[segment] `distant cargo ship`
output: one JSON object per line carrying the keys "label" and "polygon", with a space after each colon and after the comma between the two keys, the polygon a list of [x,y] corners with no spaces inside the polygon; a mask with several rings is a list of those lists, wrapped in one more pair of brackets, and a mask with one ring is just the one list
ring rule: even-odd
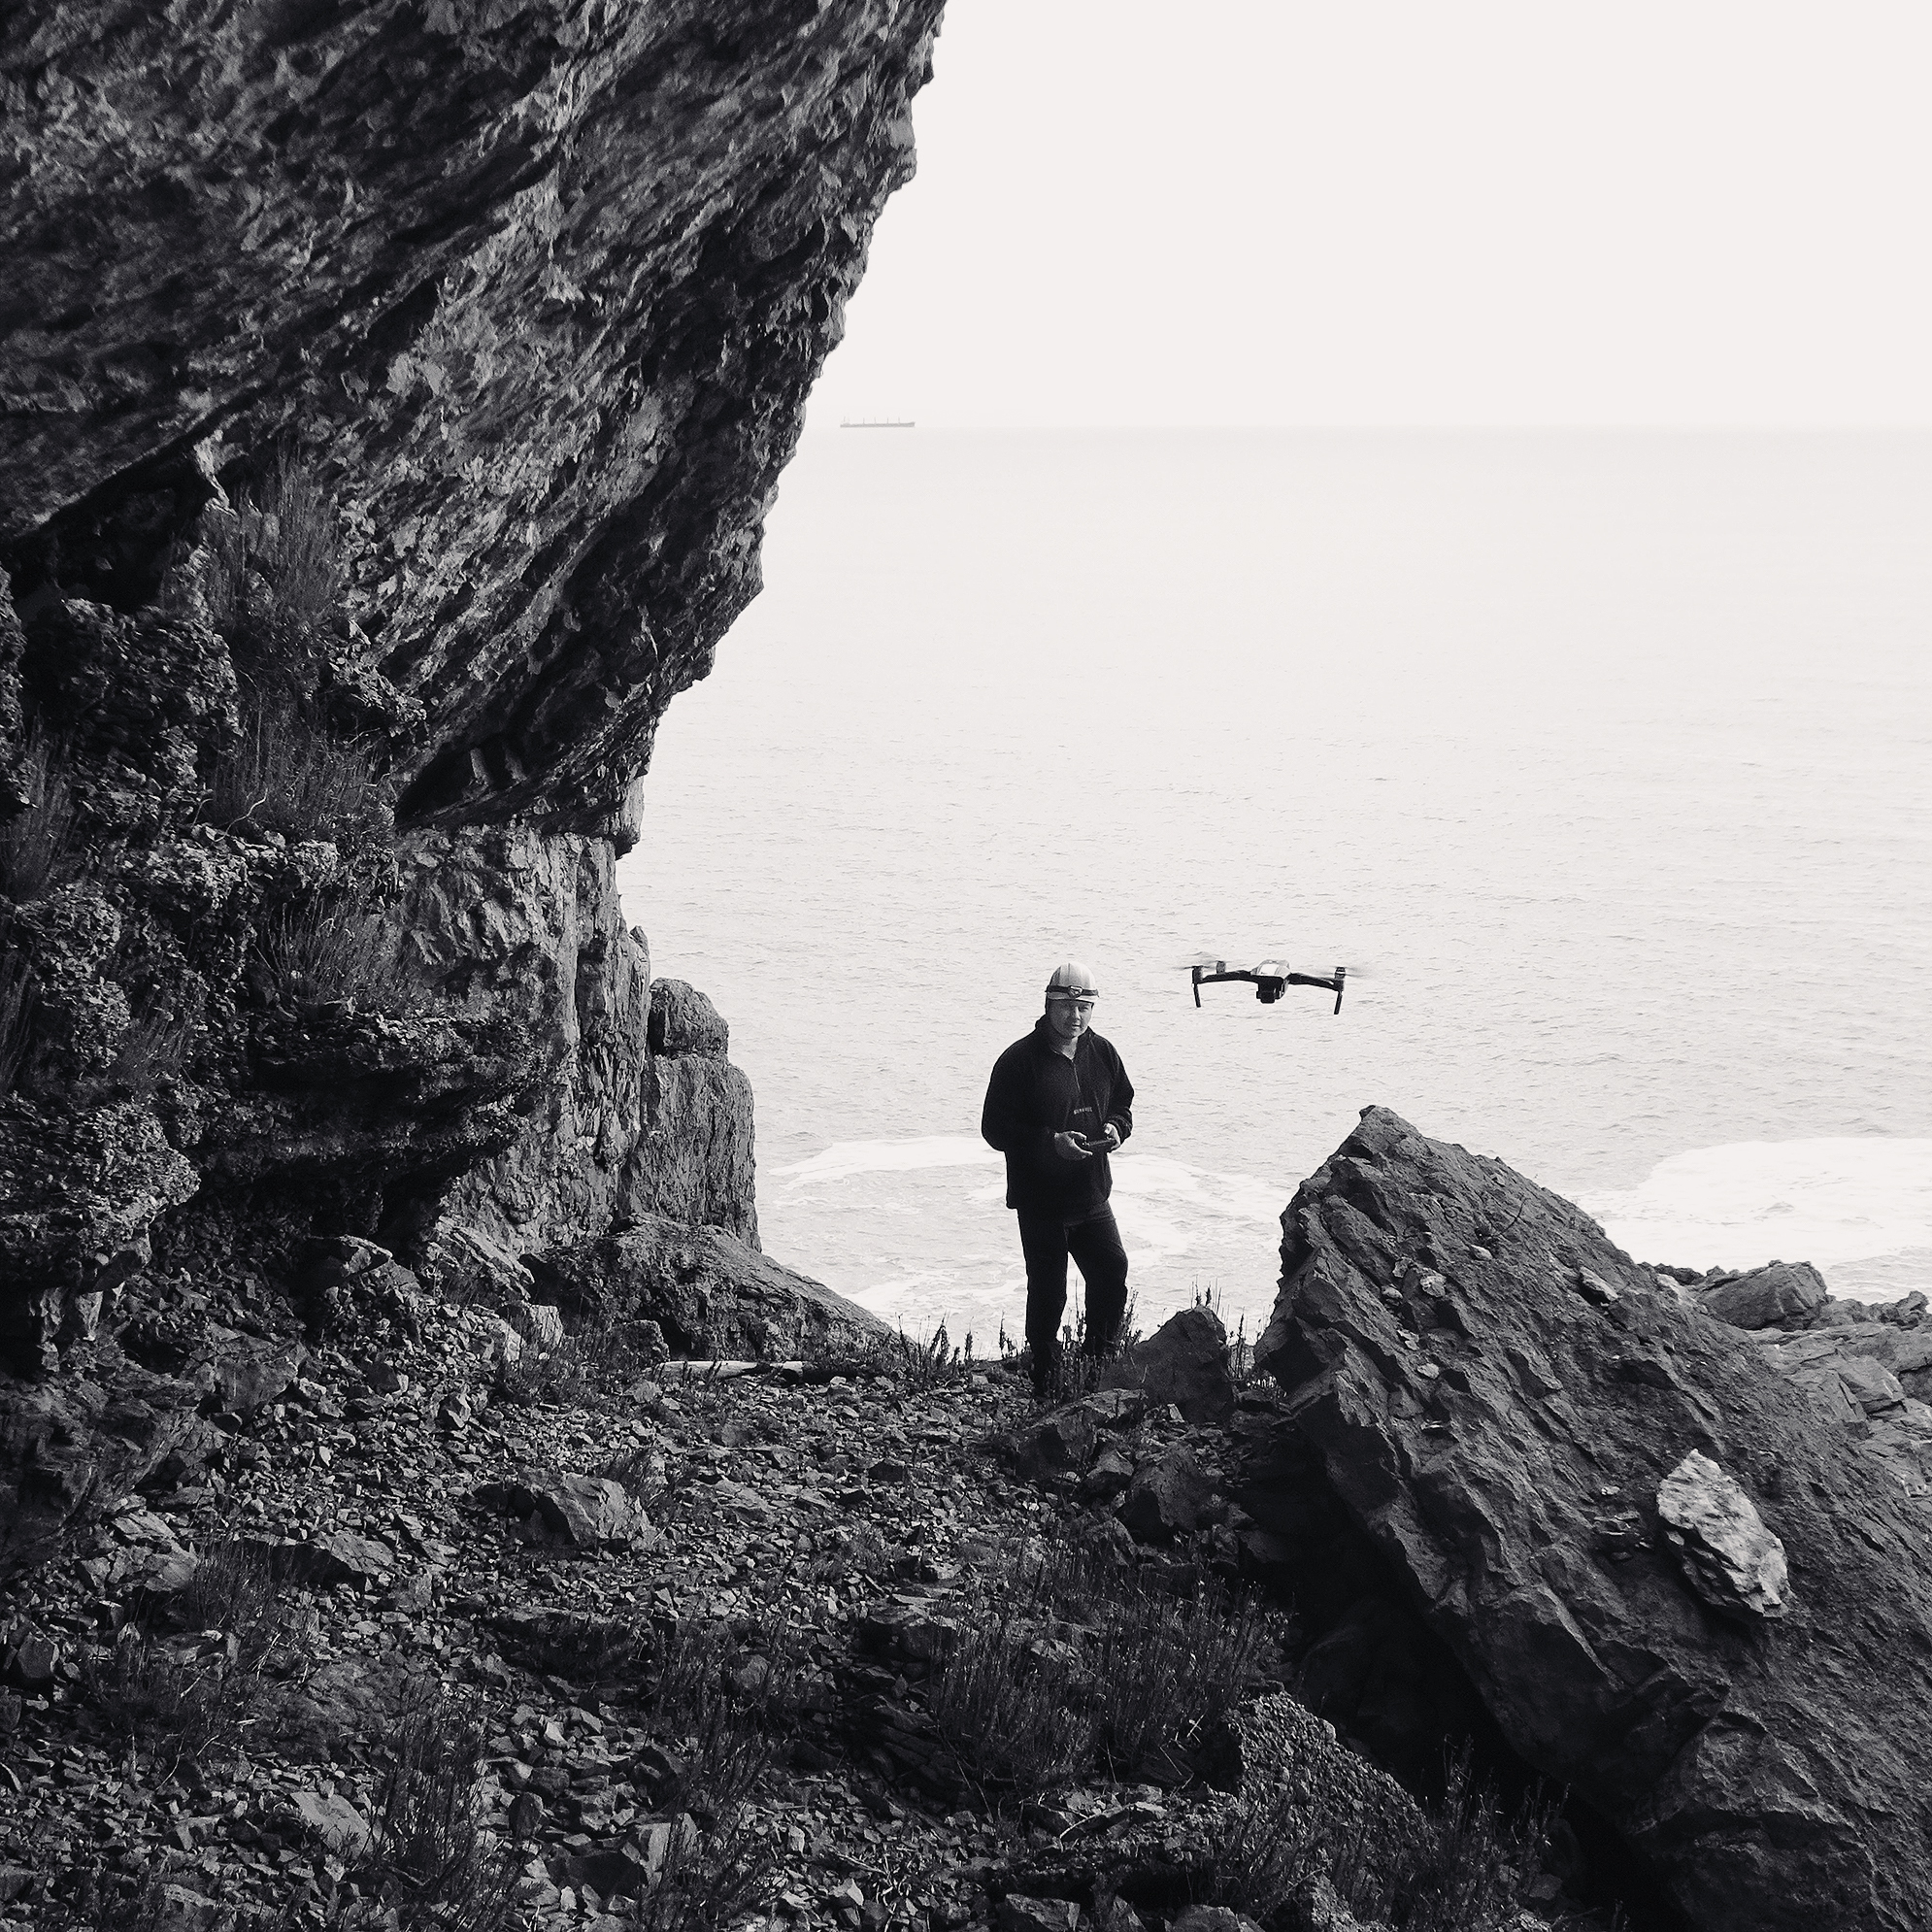
{"label": "distant cargo ship", "polygon": [[840,428],[910,428],[916,426],[912,418],[870,417],[852,418],[849,417],[841,419]]}

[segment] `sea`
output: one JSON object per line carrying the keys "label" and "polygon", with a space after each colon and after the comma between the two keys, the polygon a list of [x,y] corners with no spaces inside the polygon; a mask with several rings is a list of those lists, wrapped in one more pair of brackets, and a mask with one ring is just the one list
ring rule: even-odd
{"label": "sea", "polygon": [[[759,1215],[766,1250],[906,1328],[987,1354],[1020,1330],[1024,1281],[999,1161],[977,1133],[988,1068],[1037,1016],[1049,971],[1071,955],[1098,972],[1097,1028],[1118,1048],[1137,1090],[1134,1136],[1113,1164],[1138,1326],[1204,1299],[1251,1338],[1274,1303],[1282,1208],[1372,1103],[1581,1202],[1639,1260],[1703,1268],[1811,1260],[1839,1293],[1886,1300],[1932,1282],[1932,434],[992,430],[812,428],[767,517],[763,593],[721,643],[713,674],[669,707],[647,783],[643,837],[619,871],[627,916],[650,935],[654,973],[691,981],[717,1003],[756,1095]],[[1345,1000],[1306,987],[1265,1006],[1239,983],[1193,990],[1186,963],[1200,953],[1347,973]]]}

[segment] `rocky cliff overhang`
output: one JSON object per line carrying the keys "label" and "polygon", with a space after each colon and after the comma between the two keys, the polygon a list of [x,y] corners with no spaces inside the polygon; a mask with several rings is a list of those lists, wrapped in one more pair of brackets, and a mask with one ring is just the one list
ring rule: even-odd
{"label": "rocky cliff overhang", "polygon": [[1282,1289],[1258,1356],[1282,1382],[1319,1474],[1428,1627],[1445,1641],[1516,1752],[1609,1818],[1699,1932],[1899,1932],[1932,1923],[1932,1816],[1920,1735],[1932,1682],[1932,1543],[1926,1511],[1836,1391],[1827,1406],[1768,1360],[1762,1344],[1686,1304],[1673,1281],[1633,1263],[1587,1216],[1499,1163],[1424,1137],[1391,1113],[1373,1108],[1284,1214]]}
{"label": "rocky cliff overhang", "polygon": [[576,830],[617,830],[666,702],[708,670],[716,641],[757,588],[760,525],[886,195],[912,173],[911,97],[927,77],[941,0],[693,0],[648,6],[575,0],[321,0],[256,7],[22,0],[0,20],[0,550],[23,605],[47,586],[129,612],[152,598],[173,549],[219,482],[258,472],[267,452],[297,457],[326,486],[343,517],[350,608],[383,672],[426,706],[427,736],[402,753],[402,822],[450,824],[535,814]]}

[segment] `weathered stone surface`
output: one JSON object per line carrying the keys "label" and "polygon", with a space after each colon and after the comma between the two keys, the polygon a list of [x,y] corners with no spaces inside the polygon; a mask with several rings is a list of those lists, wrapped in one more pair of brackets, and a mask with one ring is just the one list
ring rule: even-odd
{"label": "weathered stone surface", "polygon": [[1693,1587],[1714,1608],[1729,1614],[1763,1618],[1782,1616],[1787,1608],[1788,1571],[1782,1545],[1766,1528],[1754,1506],[1737,1482],[1711,1459],[1694,1449],[1665,1478],[1655,1500],[1667,1542],[1678,1550]]}
{"label": "weathered stone surface", "polygon": [[708,997],[683,981],[661,979],[651,984],[648,1038],[651,1053],[667,1057],[697,1056],[722,1058],[728,1056],[728,1027]]}
{"label": "weathered stone surface", "polygon": [[541,1350],[553,1349],[564,1341],[565,1329],[560,1311],[551,1303],[513,1303],[505,1310],[504,1318],[516,1335],[531,1346]]}
{"label": "weathered stone surface", "polygon": [[1225,1907],[1197,1906],[1189,1906],[1170,1922],[1170,1932],[1262,1932],[1257,1922],[1246,1915]]}
{"label": "weathered stone surface", "polygon": [[619,1482],[608,1478],[592,1478],[535,1468],[522,1470],[515,1479],[482,1485],[475,1499],[484,1507],[512,1515],[541,1529],[550,1539],[583,1551],[608,1545],[625,1544],[650,1533],[650,1521]]}
{"label": "weathered stone surface", "polygon": [[274,1574],[293,1581],[325,1586],[346,1582],[369,1582],[396,1571],[397,1555],[388,1544],[346,1530],[336,1530],[311,1539],[262,1546]]}
{"label": "weathered stone surface", "polygon": [[20,1081],[0,1102],[0,1337],[44,1374],[130,1273],[256,1247],[278,1267],[306,1233],[371,1233],[443,1285],[467,1227],[514,1259],[649,1214],[725,1227],[755,1247],[749,1088],[699,995],[680,996],[664,1053],[648,1049],[648,958],[617,908],[611,867],[639,837],[639,786],[657,722],[756,589],[762,522],[886,195],[912,173],[910,101],[926,78],[940,0],[773,12],[731,1],[617,14],[575,0],[501,15],[362,0],[298,19],[262,12],[125,19],[98,34],[60,0],[27,0],[0,20],[0,67],[14,101],[0,142],[0,256],[9,262],[0,411],[0,812],[74,837],[58,871],[0,883],[7,952],[29,962],[36,1018]]}
{"label": "weathered stone surface", "polygon": [[[938,4],[771,12],[726,0],[614,14],[572,0],[489,17],[368,0],[296,22],[250,12],[132,23],[109,38],[81,33],[55,0],[31,0],[8,12],[0,52],[8,72],[54,72],[59,83],[23,90],[10,118],[0,248],[14,266],[0,418],[0,542],[17,544],[84,503],[96,536],[103,495],[152,470],[149,495],[172,490],[193,446],[207,468],[293,438],[327,460],[350,550],[350,609],[394,680],[428,709],[411,816],[496,816],[538,806],[575,810],[586,830],[629,819],[628,792],[667,698],[708,670],[716,641],[756,588],[760,523],[885,197],[912,173],[911,97],[925,79]],[[147,564],[114,524],[104,539],[65,547],[86,594],[127,607]],[[144,184],[172,183],[165,208]]]}
{"label": "weathered stone surface", "polygon": [[235,1331],[212,1326],[204,1331],[211,1353],[193,1374],[197,1385],[205,1389],[222,1412],[246,1417],[280,1398],[299,1377],[305,1352],[298,1344],[268,1342],[243,1336]]}
{"label": "weathered stone surface", "polygon": [[1235,1395],[1224,1327],[1210,1308],[1193,1306],[1172,1316],[1155,1333],[1124,1352],[1108,1370],[1107,1381],[1138,1389],[1149,1403],[1173,1403],[1189,1422],[1223,1425],[1233,1411]]}
{"label": "weathered stone surface", "polygon": [[[551,1069],[514,1143],[441,1191],[416,1243],[426,1252],[450,1249],[453,1267],[466,1240],[517,1258],[577,1241],[646,1215],[721,1226],[756,1247],[752,1102],[749,1079],[724,1057],[724,1023],[674,1031],[675,1046],[663,1053],[651,1044],[655,999],[645,934],[626,924],[616,882],[616,849],[610,840],[523,826],[417,833],[406,844],[411,869],[403,911],[424,977],[478,1018],[517,1016],[544,1041]],[[681,1011],[716,1015],[702,995],[682,987]]]}
{"label": "weathered stone surface", "polygon": [[1784,1325],[1800,1325],[1828,1300],[1828,1291],[1816,1269],[1808,1263],[1790,1264],[1776,1261],[1763,1268],[1711,1282],[1697,1289],[1697,1303],[1704,1313],[1748,1331]]}
{"label": "weathered stone surface", "polygon": [[[1923,1516],[1850,1429],[1834,1434],[1751,1340],[1681,1306],[1574,1208],[1493,1161],[1425,1138],[1390,1113],[1373,1109],[1284,1215],[1282,1289],[1259,1357],[1281,1382],[1322,1481],[1461,1666],[1513,1747],[1609,1818],[1701,1932],[1795,1932],[1826,1923],[1849,1932],[1891,1932],[1932,1920],[1932,1820],[1924,1802],[1915,1716],[1932,1691],[1932,1545]],[[1750,1628],[1711,1615],[1662,1536],[1653,1500],[1663,1480],[1695,1450],[1737,1476],[1786,1550],[1794,1586],[1784,1618]],[[1615,1291],[1607,1306],[1579,1287],[1585,1270]],[[1669,1370],[1655,1381],[1630,1375],[1633,1361]]]}
{"label": "weathered stone surface", "polygon": [[1121,1494],[1133,1481],[1135,1465],[1131,1457],[1117,1445],[1109,1444],[1100,1450],[1083,1477],[1082,1492],[1091,1498],[1109,1498]]}
{"label": "weathered stone surface", "polygon": [[553,1252],[533,1263],[540,1287],[568,1311],[626,1320],[654,1320],[677,1351],[719,1358],[791,1359],[806,1351],[863,1347],[888,1332],[875,1317],[825,1286],[772,1260],[719,1228],[690,1226],[653,1216],[613,1235]]}
{"label": "weathered stone surface", "polygon": [[1121,1520],[1136,1540],[1146,1543],[1164,1543],[1201,1528],[1213,1514],[1214,1482],[1190,1450],[1177,1447],[1137,1469],[1121,1508]]}
{"label": "weathered stone surface", "polygon": [[1070,1900],[1037,1898],[1016,1893],[1001,1899],[996,1919],[998,1932],[1080,1932],[1084,1920],[1078,1904]]}
{"label": "weathered stone surface", "polygon": [[1093,1457],[1098,1433],[1092,1418],[1081,1405],[1056,1409],[1014,1435],[1010,1449],[1013,1461],[1021,1472],[1030,1475],[1079,1474]]}
{"label": "weathered stone surface", "polygon": [[368,1847],[371,1836],[370,1826],[353,1805],[339,1793],[301,1789],[292,1795],[291,1805],[307,1833],[328,1853],[346,1860],[355,1859]]}

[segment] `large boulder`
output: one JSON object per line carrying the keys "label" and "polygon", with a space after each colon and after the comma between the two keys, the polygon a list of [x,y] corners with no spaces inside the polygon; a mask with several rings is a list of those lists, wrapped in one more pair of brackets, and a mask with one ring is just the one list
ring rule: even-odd
{"label": "large boulder", "polygon": [[1195,1532],[1211,1519],[1218,1520],[1226,1512],[1216,1508],[1213,1481],[1190,1450],[1178,1446],[1141,1466],[1132,1477],[1120,1513],[1122,1522],[1138,1542],[1159,1544]]}
{"label": "large boulder", "polygon": [[1801,1324],[1824,1305],[1830,1294],[1818,1271],[1809,1263],[1788,1264],[1777,1260],[1762,1268],[1749,1272],[1707,1277],[1695,1292],[1702,1311],[1728,1324],[1749,1330]]}
{"label": "large boulder", "polygon": [[1150,1403],[1175,1405],[1188,1422],[1219,1426],[1232,1415],[1236,1397],[1225,1329],[1211,1308],[1195,1305],[1170,1317],[1154,1334],[1130,1347],[1108,1369],[1106,1381],[1119,1386],[1138,1388]]}
{"label": "large boulder", "polygon": [[[1896,1932],[1932,1922],[1932,1808],[1925,1799],[1920,1733],[1932,1678],[1932,1540],[1925,1516],[1865,1444],[1864,1423],[1828,1423],[1753,1341],[1695,1311],[1614,1246],[1587,1216],[1499,1163],[1425,1138],[1393,1114],[1373,1108],[1285,1212],[1282,1290],[1259,1349],[1310,1451],[1307,1480],[1322,1483],[1524,1759],[1608,1818],[1698,1932]],[[1789,1562],[1778,1621],[1715,1610],[1686,1557],[1682,1499],[1659,1509],[1659,1492],[1693,1454],[1720,1470]]]}
{"label": "large boulder", "polygon": [[575,1321],[654,1321],[677,1351],[720,1359],[783,1359],[809,1352],[865,1349],[889,1333],[877,1318],[816,1281],[782,1265],[719,1227],[695,1227],[655,1216],[642,1217],[623,1230],[531,1260],[540,1291]]}
{"label": "large boulder", "polygon": [[480,1486],[474,1498],[483,1507],[517,1517],[534,1537],[585,1552],[650,1537],[650,1526],[645,1513],[617,1481],[527,1466],[511,1478]]}

